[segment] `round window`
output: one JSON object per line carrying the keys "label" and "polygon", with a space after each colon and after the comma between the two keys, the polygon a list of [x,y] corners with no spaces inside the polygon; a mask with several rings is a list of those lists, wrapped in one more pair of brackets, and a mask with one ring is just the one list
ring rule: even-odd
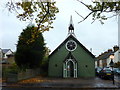
{"label": "round window", "polygon": [[69,51],[74,51],[77,47],[77,45],[75,41],[71,40],[69,40],[66,44],[66,49]]}

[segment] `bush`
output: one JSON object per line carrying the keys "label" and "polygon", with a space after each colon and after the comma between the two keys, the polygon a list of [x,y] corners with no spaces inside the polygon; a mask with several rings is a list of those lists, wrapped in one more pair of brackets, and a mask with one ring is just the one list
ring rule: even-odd
{"label": "bush", "polygon": [[21,71],[19,67],[14,63],[15,64],[11,64],[13,65],[8,67],[3,67],[2,70],[2,78],[8,78],[8,75],[9,73],[16,74]]}
{"label": "bush", "polygon": [[22,70],[14,63],[14,64],[7,69],[7,73],[12,73],[16,74]]}
{"label": "bush", "polygon": [[44,58],[41,64],[41,68],[43,76],[47,76],[48,74],[48,57],[47,56],[45,57]]}

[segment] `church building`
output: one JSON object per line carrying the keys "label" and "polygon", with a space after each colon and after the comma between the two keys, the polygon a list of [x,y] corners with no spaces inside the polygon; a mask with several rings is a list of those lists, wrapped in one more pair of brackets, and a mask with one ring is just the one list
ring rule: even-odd
{"label": "church building", "polygon": [[54,51],[50,54],[49,58],[48,75],[50,77],[56,77],[71,78],[88,77],[95,77],[95,56],[79,42],[75,36],[74,31],[74,27],[72,19],[72,15],[70,19],[70,24],[68,28],[68,36]]}

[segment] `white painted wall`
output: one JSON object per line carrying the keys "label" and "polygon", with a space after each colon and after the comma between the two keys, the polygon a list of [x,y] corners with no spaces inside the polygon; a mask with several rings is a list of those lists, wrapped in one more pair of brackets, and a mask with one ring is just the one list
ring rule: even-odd
{"label": "white painted wall", "polygon": [[120,52],[119,54],[120,50],[120,49],[114,53],[114,61],[115,63],[119,61],[120,61]]}
{"label": "white painted wall", "polygon": [[11,55],[13,53],[10,49],[7,53],[6,52],[3,58],[6,59],[8,58],[7,55]]}
{"label": "white painted wall", "polygon": [[[114,57],[113,62],[116,63],[119,61],[120,63],[120,52],[119,54],[120,50],[120,49],[114,53]],[[110,64],[111,59],[109,58],[107,58],[107,67],[110,67],[109,62]]]}
{"label": "white painted wall", "polygon": [[[110,67],[110,65],[109,65],[111,61],[111,59],[109,58],[107,58],[107,67]],[[114,60],[113,58],[113,62],[116,62]]]}
{"label": "white painted wall", "polygon": [[12,51],[10,50],[5,54],[7,55],[11,55],[12,53]]}
{"label": "white painted wall", "polygon": [[101,67],[102,69],[103,65],[102,60],[99,60],[99,67]]}
{"label": "white painted wall", "polygon": [[95,68],[97,68],[98,67],[97,62],[96,60],[95,62]]}

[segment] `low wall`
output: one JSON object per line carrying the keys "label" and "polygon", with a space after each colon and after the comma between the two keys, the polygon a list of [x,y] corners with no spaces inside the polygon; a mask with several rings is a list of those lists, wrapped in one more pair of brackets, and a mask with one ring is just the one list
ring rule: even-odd
{"label": "low wall", "polygon": [[27,69],[26,72],[22,72],[18,73],[18,80],[21,80],[33,77],[40,74],[40,69]]}
{"label": "low wall", "polygon": [[34,77],[38,75],[40,75],[41,70],[39,69],[41,68],[36,68],[38,69],[26,69],[26,71],[15,74],[11,73],[8,74],[7,82],[17,82],[17,81],[26,79]]}

